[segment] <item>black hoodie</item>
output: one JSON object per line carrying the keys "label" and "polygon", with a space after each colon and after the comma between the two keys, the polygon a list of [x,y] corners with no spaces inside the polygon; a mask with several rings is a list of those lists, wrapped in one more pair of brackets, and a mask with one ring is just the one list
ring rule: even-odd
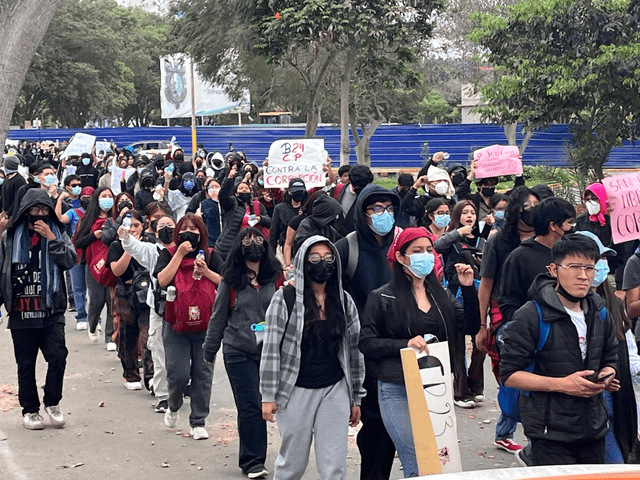
{"label": "black hoodie", "polygon": [[295,234],[293,257],[298,249],[307,238],[316,235],[320,235],[325,237],[335,244],[346,235],[343,224],[344,219],[341,205],[335,200],[327,195],[321,195],[314,201],[313,206],[312,213],[301,222]]}
{"label": "black hoodie", "polygon": [[539,274],[547,272],[546,266],[552,263],[551,249],[532,239],[528,239],[520,244],[508,257],[503,266],[501,281],[498,297],[498,301],[504,324],[508,323],[512,318],[516,310],[526,303],[528,299],[527,294],[533,281]]}
{"label": "black hoodie", "polygon": [[[555,290],[558,281],[545,273],[536,277],[529,290],[530,300],[514,314],[512,322],[504,329],[502,354],[500,369],[502,381],[506,383],[513,373],[524,370],[535,360],[533,374],[561,379],[578,371],[591,370],[597,372],[608,366],[617,370],[617,348],[616,329],[612,317],[606,311],[603,320],[600,312],[605,306],[604,300],[598,295],[591,292],[581,301],[587,327],[587,354],[583,362],[576,328],[561,302]],[[521,392],[520,397],[521,416],[525,435],[530,438],[567,443],[587,443],[603,438],[608,430],[608,419],[603,393],[589,398],[584,398],[556,392]],[[551,324],[548,338],[540,352],[536,352],[539,339],[540,320],[535,301],[540,307],[543,321]]]}

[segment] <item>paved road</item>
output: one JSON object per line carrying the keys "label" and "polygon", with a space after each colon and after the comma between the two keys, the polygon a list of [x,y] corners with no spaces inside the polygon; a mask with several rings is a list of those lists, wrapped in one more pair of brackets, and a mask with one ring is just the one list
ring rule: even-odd
{"label": "paved road", "polygon": [[[43,431],[28,431],[21,424],[21,411],[17,404],[16,370],[10,333],[2,326],[0,330],[0,465],[0,480],[45,480],[98,478],[103,479],[172,479],[179,478],[226,479],[245,478],[237,466],[238,443],[236,429],[234,402],[221,358],[217,358],[211,402],[211,412],[206,425],[211,437],[208,441],[195,441],[180,434],[188,432],[188,401],[181,411],[178,431],[169,429],[163,424],[163,416],[154,412],[155,399],[145,391],[130,392],[123,387],[121,366],[115,352],[107,352],[103,344],[90,345],[86,332],[75,332],[71,314],[67,314],[67,342],[69,354],[61,409],[68,420],[65,429],[53,429],[48,425]],[[465,470],[511,467],[515,457],[492,446],[495,424],[498,414],[495,399],[497,391],[495,381],[489,372],[487,359],[485,378],[487,401],[474,410],[457,410],[460,445]],[[350,437],[348,480],[359,479],[359,456],[354,437]],[[279,443],[277,427],[269,425],[270,443],[266,468],[272,470]],[[305,478],[318,479],[313,452]],[[45,383],[45,363],[40,358],[37,376],[39,384]],[[403,478],[399,462],[396,458],[392,478]],[[516,439],[522,440],[521,427]],[[487,418],[491,424],[481,423]]]}

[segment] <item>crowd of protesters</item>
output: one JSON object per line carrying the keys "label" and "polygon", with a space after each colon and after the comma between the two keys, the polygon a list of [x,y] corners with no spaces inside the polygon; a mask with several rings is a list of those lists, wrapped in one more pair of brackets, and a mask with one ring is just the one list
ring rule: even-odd
{"label": "crowd of protesters", "polygon": [[[408,346],[428,353],[430,342],[449,342],[455,407],[472,409],[485,400],[484,363],[488,354],[500,388],[501,410],[493,445],[514,454],[522,465],[627,462],[638,438],[638,410],[633,388],[640,371],[634,323],[640,314],[640,249],[637,241],[613,245],[606,189],[597,182],[586,189],[578,206],[555,196],[549,185],[526,186],[521,174],[507,192],[497,192],[498,178],[475,178],[476,164],[443,166],[445,154],[437,152],[417,175],[399,173],[394,189],[382,188],[366,165],[325,167],[326,185],[309,189],[301,178],[292,178],[286,189],[265,189],[263,170],[241,152],[208,153],[201,144],[190,161],[179,147],[149,158],[125,148],[70,156],[50,142],[26,143],[6,149],[0,174],[2,287],[0,291],[14,345],[24,426],[29,429],[44,428],[34,370],[39,350],[48,364],[43,406],[54,427],[65,426],[60,404],[66,360],[64,312],[75,312],[75,330],[87,332],[88,341],[118,353],[127,390],[149,390],[168,428],[177,427],[185,397],[190,397],[189,432],[196,441],[209,438],[205,425],[212,395],[213,364],[220,350],[238,411],[239,467],[249,478],[267,477],[267,422],[277,422],[282,440],[273,472],[277,480],[303,477],[313,441],[321,479],[345,478],[349,427],[361,426],[357,434],[362,479],[389,479],[396,450],[406,478],[419,475],[399,350]],[[528,441],[524,449],[513,437],[520,422]]]}

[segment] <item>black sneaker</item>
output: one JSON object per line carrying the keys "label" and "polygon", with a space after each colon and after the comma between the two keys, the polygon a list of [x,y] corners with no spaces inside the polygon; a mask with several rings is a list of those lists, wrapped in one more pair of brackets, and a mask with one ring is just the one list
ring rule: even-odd
{"label": "black sneaker", "polygon": [[524,467],[531,466],[533,465],[533,461],[531,455],[531,445],[529,442],[526,446],[519,450],[515,453],[516,459],[519,464]]}
{"label": "black sneaker", "polygon": [[161,400],[157,405],[155,408],[155,412],[158,413],[165,413],[168,409],[168,401],[166,400]]}
{"label": "black sneaker", "polygon": [[191,386],[190,384],[187,384],[184,390],[183,395],[186,398],[190,398],[190,394]]}

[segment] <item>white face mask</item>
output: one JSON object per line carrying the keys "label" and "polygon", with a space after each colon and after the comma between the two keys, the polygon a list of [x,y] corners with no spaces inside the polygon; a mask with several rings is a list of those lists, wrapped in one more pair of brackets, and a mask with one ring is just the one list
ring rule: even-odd
{"label": "white face mask", "polygon": [[447,182],[443,181],[437,183],[435,189],[436,193],[439,195],[446,195],[448,191],[448,186]]}
{"label": "white face mask", "polygon": [[596,215],[601,212],[600,211],[600,203],[594,200],[590,200],[585,203],[587,210],[590,215]]}

